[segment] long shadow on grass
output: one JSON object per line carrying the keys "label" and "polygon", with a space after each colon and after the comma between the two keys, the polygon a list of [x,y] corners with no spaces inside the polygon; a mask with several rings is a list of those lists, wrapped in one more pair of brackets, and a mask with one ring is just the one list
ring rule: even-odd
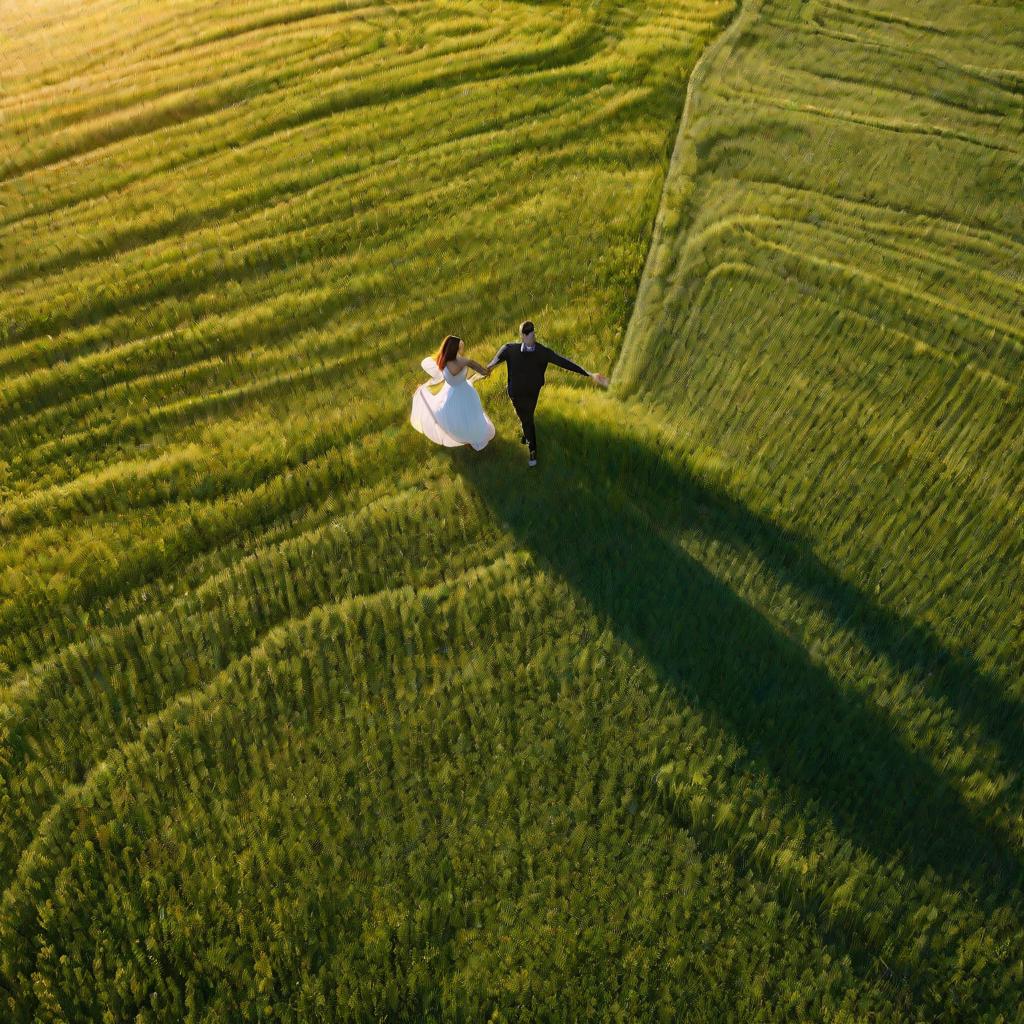
{"label": "long shadow on grass", "polygon": [[881,858],[897,856],[913,871],[928,865],[958,886],[968,881],[990,895],[1009,893],[1024,877],[1021,860],[1003,835],[974,816],[951,785],[924,758],[906,746],[882,717],[854,691],[842,687],[795,642],[667,537],[683,529],[697,529],[732,546],[751,549],[775,575],[814,596],[842,625],[902,669],[936,666],[951,689],[944,697],[965,700],[969,716],[1002,733],[1004,728],[990,717],[1000,705],[993,684],[968,663],[947,653],[928,630],[887,613],[816,559],[803,542],[682,469],[636,438],[545,408],[541,427],[542,467],[528,472],[522,447],[500,438],[483,457],[464,450],[455,453],[455,466],[537,558],[565,579],[608,620],[617,634],[656,666],[664,678],[713,714],[739,738],[756,768],[766,768],[785,786],[810,797],[857,844]]}

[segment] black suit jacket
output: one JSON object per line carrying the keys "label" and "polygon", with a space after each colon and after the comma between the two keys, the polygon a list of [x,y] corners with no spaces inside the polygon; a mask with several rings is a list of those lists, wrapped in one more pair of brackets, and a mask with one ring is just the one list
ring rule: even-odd
{"label": "black suit jacket", "polygon": [[507,391],[510,396],[528,396],[538,393],[544,382],[546,367],[551,363],[571,371],[587,376],[587,371],[577,364],[539,343],[535,344],[533,351],[524,351],[521,342],[510,342],[500,348],[492,361],[496,363],[505,362],[507,366]]}

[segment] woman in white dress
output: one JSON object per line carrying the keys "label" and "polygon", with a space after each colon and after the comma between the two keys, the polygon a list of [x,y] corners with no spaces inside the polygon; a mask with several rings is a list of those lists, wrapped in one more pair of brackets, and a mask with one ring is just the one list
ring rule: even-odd
{"label": "woman in white dress", "polygon": [[[421,365],[431,376],[431,381],[420,386],[414,394],[410,419],[412,426],[437,444],[451,447],[468,444],[478,451],[484,448],[495,435],[495,427],[484,411],[480,398],[468,377],[471,368],[484,377],[491,375],[488,368],[463,355],[464,343],[458,336],[449,335],[444,338],[436,357],[426,357]],[[443,381],[441,389],[435,394],[429,388]]]}

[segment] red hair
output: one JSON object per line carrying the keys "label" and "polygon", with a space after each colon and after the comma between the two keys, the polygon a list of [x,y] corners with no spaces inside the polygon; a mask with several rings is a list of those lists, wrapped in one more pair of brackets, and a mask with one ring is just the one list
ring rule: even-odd
{"label": "red hair", "polygon": [[436,361],[439,368],[443,370],[447,363],[457,356],[459,345],[462,339],[453,335],[447,335],[443,340],[437,354]]}

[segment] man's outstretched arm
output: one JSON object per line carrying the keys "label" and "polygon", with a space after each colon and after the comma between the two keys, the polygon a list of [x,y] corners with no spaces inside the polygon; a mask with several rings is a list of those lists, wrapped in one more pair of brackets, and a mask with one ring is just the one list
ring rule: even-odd
{"label": "man's outstretched arm", "polygon": [[493,369],[498,363],[503,361],[506,359],[507,351],[507,344],[501,346],[487,366],[488,369]]}
{"label": "man's outstretched arm", "polygon": [[587,371],[576,363],[568,359],[553,351],[550,351],[549,362],[553,363],[558,366],[591,378],[594,381],[604,387],[608,387],[608,380],[604,375]]}

